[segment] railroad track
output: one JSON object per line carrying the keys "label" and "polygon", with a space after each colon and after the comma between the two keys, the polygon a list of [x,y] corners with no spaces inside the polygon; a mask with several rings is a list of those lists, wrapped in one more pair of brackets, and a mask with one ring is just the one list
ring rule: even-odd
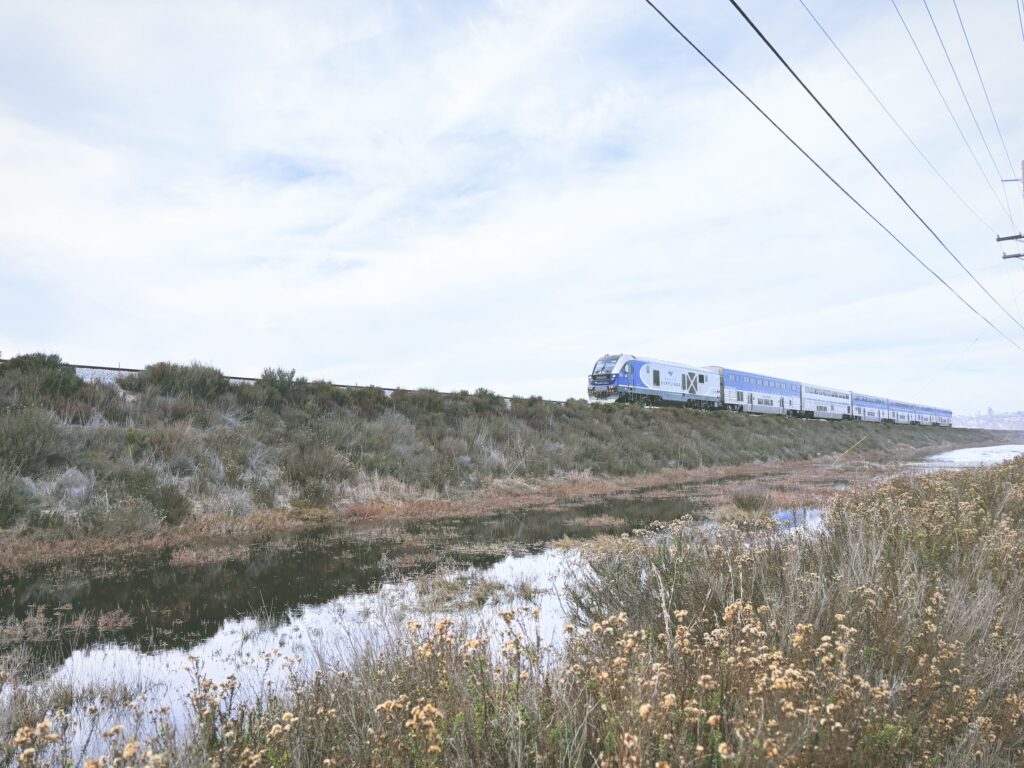
{"label": "railroad track", "polygon": [[[77,376],[85,381],[111,383],[116,383],[119,378],[128,375],[142,373],[143,369],[69,363],[62,363],[68,367],[74,368]],[[390,397],[396,392],[414,392],[418,389],[399,387],[385,387],[369,384],[350,384],[327,382],[333,387],[348,389],[379,389],[386,397]],[[223,374],[225,379],[232,384],[252,384],[258,382],[260,378]],[[505,402],[510,406],[514,396],[499,395]],[[542,398],[543,402],[559,404],[565,404],[563,400],[553,400]],[[447,391],[437,391],[439,395],[452,396],[460,393]],[[0,357],[0,366],[4,363],[4,359]]]}

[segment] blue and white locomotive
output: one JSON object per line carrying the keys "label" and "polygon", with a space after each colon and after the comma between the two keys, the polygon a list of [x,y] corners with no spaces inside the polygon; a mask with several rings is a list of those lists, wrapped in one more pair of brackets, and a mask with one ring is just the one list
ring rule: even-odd
{"label": "blue and white locomotive", "polygon": [[591,402],[638,402],[650,404],[676,404],[709,409],[727,409],[745,412],[827,419],[951,426],[952,411],[856,393],[849,391],[718,366],[697,367],[627,354],[604,355],[596,363],[589,377],[588,394]]}

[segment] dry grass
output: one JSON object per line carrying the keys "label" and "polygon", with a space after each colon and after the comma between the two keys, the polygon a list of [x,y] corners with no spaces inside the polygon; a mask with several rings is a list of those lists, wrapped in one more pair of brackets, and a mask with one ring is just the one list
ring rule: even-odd
{"label": "dry grass", "polygon": [[583,472],[525,482],[504,478],[447,498],[435,493],[387,493],[371,502],[353,503],[342,510],[301,507],[287,509],[259,510],[240,516],[222,511],[211,511],[176,526],[117,536],[68,535],[57,532],[34,536],[29,545],[23,531],[0,531],[0,571],[15,575],[33,566],[74,562],[86,571],[100,559],[146,557],[170,550],[171,557],[210,563],[240,557],[242,547],[290,547],[295,538],[313,530],[376,531],[379,525],[404,521],[498,515],[521,510],[563,509],[567,506],[617,500],[685,498],[708,510],[711,518],[735,522],[750,522],[764,515],[744,513],[730,503],[733,491],[768,494],[782,507],[822,506],[835,491],[836,482],[865,486],[894,470],[896,460],[914,458],[914,450],[894,453],[885,465],[851,459],[836,466],[831,460],[788,462],[773,465],[769,474],[763,464],[695,469],[669,469],[627,477],[603,477]]}
{"label": "dry grass", "polygon": [[540,593],[527,579],[510,584],[486,577],[476,570],[468,570],[451,566],[442,566],[429,575],[422,576],[415,581],[416,609],[425,613],[434,613],[456,611],[471,611],[513,601],[532,603]]}
{"label": "dry grass", "polygon": [[[526,765],[1011,766],[1024,759],[1024,458],[1000,467],[893,480],[869,491],[841,494],[833,503],[818,535],[790,535],[767,524],[747,530],[679,524],[655,537],[604,537],[587,550],[588,567],[573,578],[568,596],[576,617],[567,627],[564,651],[549,650],[530,629],[531,607],[504,611],[498,631],[486,632],[443,619],[416,625],[341,668],[322,666],[311,677],[295,672],[286,690],[265,693],[255,702],[240,701],[234,680],[213,681],[195,669],[194,726],[186,738],[139,743],[124,729],[105,737],[107,764],[188,766],[325,765],[429,766]],[[9,734],[4,759],[27,764],[60,764],[67,715],[55,715]]]}

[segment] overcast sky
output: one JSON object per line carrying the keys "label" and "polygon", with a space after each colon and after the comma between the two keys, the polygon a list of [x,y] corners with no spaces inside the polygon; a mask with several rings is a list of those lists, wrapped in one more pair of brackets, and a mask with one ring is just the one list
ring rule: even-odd
{"label": "overcast sky", "polygon": [[[51,351],[78,363],[136,366],[162,360],[208,362],[233,375],[257,375],[269,365],[336,382],[585,397],[586,373],[603,352],[627,352],[700,365],[722,364],[970,412],[1023,409],[1024,354],[991,330],[827,182],[639,0],[560,2],[16,3],[0,3],[0,353]],[[1024,298],[1024,262],[1003,262],[994,234],[1011,234],[1002,187],[920,1],[899,2],[981,166],[980,171],[930,82],[890,2],[805,1],[926,154],[985,223],[951,193],[882,112],[796,0],[759,0],[743,4],[767,35],[956,254],[1019,321]],[[793,82],[728,2],[664,1],[663,10],[935,270],[1022,347],[1024,332],[985,295],[898,202]],[[951,0],[931,0],[933,12],[1002,176],[1020,175],[1024,40],[1012,0],[960,0],[959,5],[1014,167],[1010,167],[988,111]],[[1020,185],[1006,184],[1016,229],[1024,227]]]}

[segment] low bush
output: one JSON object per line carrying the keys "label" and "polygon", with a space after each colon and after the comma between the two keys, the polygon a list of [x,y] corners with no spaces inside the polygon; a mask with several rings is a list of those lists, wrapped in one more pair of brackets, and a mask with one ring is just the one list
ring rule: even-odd
{"label": "low bush", "polygon": [[[140,511],[144,511],[146,505],[166,523],[172,525],[181,524],[191,513],[191,503],[182,491],[172,483],[163,481],[153,467],[142,465],[125,465],[119,467],[105,478],[106,484],[116,502],[126,510],[130,510],[133,503],[143,502],[139,507]],[[140,513],[140,518],[146,517]]]}
{"label": "low bush", "polygon": [[773,507],[773,500],[771,492],[761,487],[752,486],[742,488],[734,492],[731,496],[731,500],[736,507],[744,512],[753,513],[765,513],[771,511]]}
{"label": "low bush", "polygon": [[294,369],[288,370],[280,368],[267,368],[263,372],[259,380],[252,385],[241,390],[244,402],[268,407],[276,410],[286,403],[296,404],[300,402],[309,384],[305,378],[296,378]]}
{"label": "low bush", "polygon": [[63,458],[69,446],[56,419],[51,413],[39,408],[20,408],[4,413],[0,411],[0,462],[5,462],[16,467],[23,473],[39,473],[54,463]]}
{"label": "low bush", "polygon": [[208,464],[205,445],[202,436],[188,423],[177,422],[169,424],[157,424],[147,429],[129,429],[126,434],[127,442],[136,461],[145,460],[152,460],[162,465],[173,475],[181,477],[191,477]]}
{"label": "low bush", "polygon": [[198,363],[184,365],[162,362],[147,366],[142,372],[122,377],[119,382],[123,388],[139,392],[150,387],[164,396],[187,396],[199,399],[213,399],[229,390],[229,382],[218,369]]}
{"label": "low bush", "polygon": [[84,382],[78,377],[74,368],[64,363],[58,355],[39,353],[33,353],[19,356],[0,363],[0,382],[17,389],[23,403],[36,405],[56,399],[67,398],[75,394],[84,386]]}
{"label": "low bush", "polygon": [[327,504],[335,495],[337,484],[353,477],[354,471],[351,461],[330,446],[314,442],[302,442],[289,448],[281,459],[285,478],[300,489],[302,500],[309,504],[320,506]]}

